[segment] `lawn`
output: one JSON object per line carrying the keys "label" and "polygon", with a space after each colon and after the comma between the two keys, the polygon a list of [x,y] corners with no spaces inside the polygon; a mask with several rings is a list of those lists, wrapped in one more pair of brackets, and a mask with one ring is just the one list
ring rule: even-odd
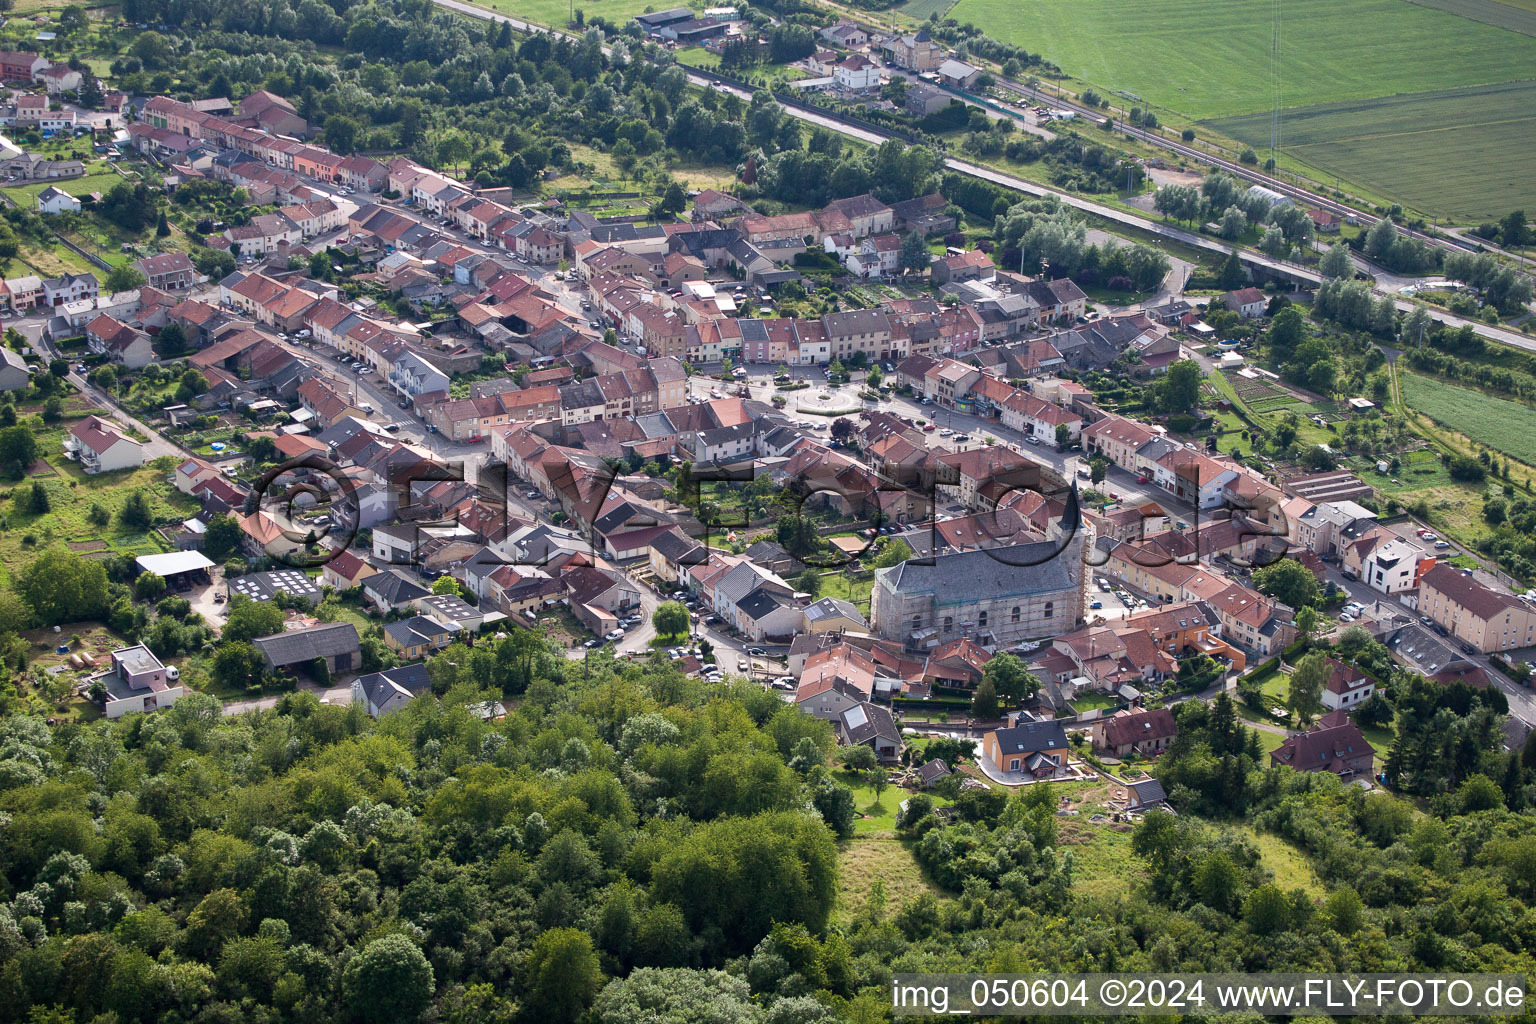
{"label": "lawn", "polygon": [[1529,465],[1536,465],[1536,410],[1520,403],[1496,397],[1410,372],[1399,372],[1404,403],[1446,427]]}
{"label": "lawn", "polygon": [[6,188],[4,192],[24,208],[35,210],[35,200],[37,195],[51,185],[73,196],[82,196],[94,192],[106,192],[124,179],[115,172],[87,174],[78,178],[34,183]]}
{"label": "lawn", "polygon": [[[836,773],[837,781],[849,787],[854,795],[856,812],[860,815],[855,824],[855,839],[873,836],[889,836],[894,834],[896,826],[896,817],[900,803],[913,794],[895,785],[888,785],[877,801],[874,788],[846,772],[840,771]],[[935,806],[946,806],[951,802],[938,796],[931,796]]]}
{"label": "lawn", "polygon": [[[1280,126],[1282,147],[1289,157],[1332,175],[1355,181],[1418,208],[1471,221],[1497,218],[1512,208],[1536,206],[1536,181],[1526,172],[1536,158],[1536,82],[1500,83],[1326,103],[1283,112]],[[1262,149],[1270,140],[1271,116],[1268,112],[1210,120],[1206,123],[1223,134]],[[1464,160],[1467,152],[1479,154],[1476,162]],[[1536,41],[1505,33],[1530,44]]]}
{"label": "lawn", "polygon": [[850,581],[846,575],[837,572],[834,579],[828,580],[824,578],[823,595],[841,598],[855,605],[866,619],[869,617],[873,582],[873,576],[867,579]]}
{"label": "lawn", "polygon": [[1395,738],[1393,729],[1374,726],[1360,726],[1362,734],[1371,745],[1375,752],[1375,764],[1379,769],[1384,763],[1385,757]]}
{"label": "lawn", "polygon": [[1280,747],[1284,742],[1286,737],[1281,734],[1264,730],[1256,730],[1260,737],[1261,746],[1266,754],[1272,752]]}
{"label": "lawn", "polygon": [[675,52],[677,63],[689,67],[716,70],[720,67],[721,56],[702,47],[690,47]]}
{"label": "lawn", "polygon": [[1332,0],[1292,0],[1279,9],[1269,0],[1231,0],[1217,5],[1199,0],[1141,0],[1130,17],[1122,0],[960,0],[949,16],[986,27],[990,35],[1037,51],[1075,77],[1197,119],[1270,110],[1276,102],[1269,75],[1274,11],[1282,10],[1279,103],[1283,109],[1414,92],[1429,86],[1448,88],[1529,79],[1536,43],[1532,38],[1402,0],[1359,0],[1345,5]]}
{"label": "lawn", "polygon": [[1091,710],[1100,710],[1119,706],[1121,702],[1118,698],[1105,693],[1095,692],[1082,693],[1072,701],[1072,706],[1080,713]]}

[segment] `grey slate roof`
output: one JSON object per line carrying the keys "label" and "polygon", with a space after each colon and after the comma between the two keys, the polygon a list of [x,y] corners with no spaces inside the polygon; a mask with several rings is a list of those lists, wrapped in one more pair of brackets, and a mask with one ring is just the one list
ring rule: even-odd
{"label": "grey slate roof", "polygon": [[385,671],[372,673],[361,677],[356,681],[371,704],[379,706],[402,689],[412,697],[419,696],[431,687],[424,663],[413,663]]}
{"label": "grey slate roof", "polygon": [[1160,782],[1156,779],[1149,778],[1127,784],[1128,788],[1135,797],[1138,804],[1143,805],[1149,805],[1167,800],[1166,794]]}
{"label": "grey slate roof", "polygon": [[389,623],[384,626],[384,631],[404,647],[432,643],[434,638],[446,632],[453,632],[446,625],[421,615],[417,615],[410,618]]}
{"label": "grey slate roof", "polygon": [[937,555],[927,564],[911,561],[876,572],[877,581],[903,593],[932,593],[939,604],[971,602],[982,596],[995,597],[1036,594],[1068,589],[1076,586],[1069,574],[1071,560],[1058,556],[1061,546],[1057,541],[1042,541],[1034,543]]}
{"label": "grey slate roof", "polygon": [[840,717],[845,737],[850,744],[864,744],[879,737],[900,746],[900,733],[889,710],[883,706],[871,703],[861,703],[843,711]]}
{"label": "grey slate roof", "polygon": [[782,607],[788,607],[791,603],[790,599],[766,587],[759,587],[737,602],[737,608],[744,616],[755,621]]}
{"label": "grey slate roof", "polygon": [[388,604],[397,605],[413,601],[431,594],[429,589],[396,569],[391,569],[367,578],[364,584],[365,589],[377,594]]}
{"label": "grey slate roof", "polygon": [[325,624],[254,639],[252,643],[273,668],[305,663],[319,657],[332,657],[346,653],[357,653],[360,649],[359,635],[351,622]]}
{"label": "grey slate roof", "polygon": [[1004,755],[1024,753],[1033,753],[1046,750],[1067,749],[1068,743],[1062,724],[1058,721],[1023,721],[1013,727],[997,730],[996,735],[999,752]]}

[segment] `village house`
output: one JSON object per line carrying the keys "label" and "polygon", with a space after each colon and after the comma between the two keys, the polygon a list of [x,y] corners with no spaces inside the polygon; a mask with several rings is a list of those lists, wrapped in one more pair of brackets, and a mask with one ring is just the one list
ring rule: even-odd
{"label": "village house", "polygon": [[1037,780],[1052,779],[1064,774],[1067,767],[1070,747],[1061,722],[1020,720],[1017,724],[987,732],[983,737],[982,754],[1002,772],[1027,774]]}
{"label": "village house", "polygon": [[196,269],[190,258],[183,252],[171,252],[158,254],[137,260],[133,266],[146,276],[147,282],[151,287],[164,291],[180,290],[192,287],[195,282]]}
{"label": "village house", "polygon": [[353,704],[364,708],[372,718],[377,718],[401,708],[430,689],[430,684],[425,664],[417,663],[360,676],[353,680],[351,689]]}
{"label": "village house", "polygon": [[107,315],[101,315],[90,321],[85,328],[88,346],[93,352],[107,356],[111,361],[129,369],[140,369],[154,360],[154,352],[148,334]]}
{"label": "village house", "polygon": [[78,199],[54,186],[49,186],[37,195],[37,207],[40,213],[51,215],[66,212],[80,212],[81,204]]}
{"label": "village house", "polygon": [[91,414],[73,426],[65,437],[63,445],[65,455],[78,461],[88,475],[140,467],[144,463],[143,446],[123,433],[117,425]]}
{"label": "village house", "polygon": [[1221,298],[1229,310],[1236,312],[1245,319],[1253,319],[1263,316],[1267,305],[1267,301],[1262,291],[1252,286],[1223,294]]}
{"label": "village house", "polygon": [[1172,714],[1166,707],[1149,710],[1119,712],[1108,718],[1095,721],[1089,730],[1095,750],[1105,755],[1122,759],[1134,755],[1144,757],[1154,756],[1171,745],[1177,734],[1177,727]]}
{"label": "village house", "polygon": [[1334,710],[1326,714],[1307,732],[1287,737],[1271,754],[1271,765],[1278,767],[1288,767],[1305,772],[1328,771],[1344,779],[1371,778],[1375,751],[1356,725],[1348,718],[1343,710]]}
{"label": "village house", "polygon": [[1328,658],[1330,673],[1320,698],[1324,707],[1330,710],[1352,709],[1376,692],[1376,679],[1355,666],[1346,664],[1334,658]]}

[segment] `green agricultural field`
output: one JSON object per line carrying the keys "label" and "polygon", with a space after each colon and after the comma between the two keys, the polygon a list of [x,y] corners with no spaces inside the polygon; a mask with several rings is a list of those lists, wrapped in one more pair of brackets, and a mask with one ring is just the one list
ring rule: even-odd
{"label": "green agricultural field", "polygon": [[[1040,53],[1072,75],[1102,88],[1133,93],[1151,104],[1198,119],[1267,111],[1275,104],[1270,75],[1273,3],[1269,0],[1231,0],[1218,4],[1194,0],[1145,0],[1131,5],[1119,0],[960,0],[949,16],[985,27],[990,35]],[[1536,61],[1536,39],[1402,0],[1290,0],[1282,6],[1279,100],[1283,109],[1420,91],[1427,85],[1447,88],[1529,78]]]}
{"label": "green agricultural field", "polygon": [[905,0],[893,6],[892,10],[911,18],[918,20],[927,20],[932,13],[937,12],[943,19],[955,5],[955,0]]}
{"label": "green agricultural field", "polygon": [[[1284,153],[1317,169],[1366,186],[1412,206],[1471,221],[1497,218],[1512,209],[1536,206],[1536,180],[1528,171],[1536,159],[1536,82],[1511,82],[1324,104],[1282,113],[1281,142]],[[1262,149],[1270,139],[1270,116],[1266,113],[1216,119],[1205,123],[1222,133]],[[1467,161],[1467,153],[1477,153],[1476,161]]]}
{"label": "green agricultural field", "polygon": [[1536,464],[1536,410],[1528,406],[1412,373],[1402,372],[1399,377],[1405,403],[1450,429],[1528,464]]}
{"label": "green agricultural field", "polygon": [[1536,37],[1536,4],[1531,0],[1521,0],[1521,6],[1498,0],[1410,0],[1418,5],[1439,10],[1482,23]]}

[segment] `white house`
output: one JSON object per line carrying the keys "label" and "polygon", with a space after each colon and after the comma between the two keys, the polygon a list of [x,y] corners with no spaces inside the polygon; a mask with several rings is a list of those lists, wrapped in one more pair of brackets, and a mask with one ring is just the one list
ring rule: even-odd
{"label": "white house", "polygon": [[48,95],[56,97],[61,96],[66,92],[79,90],[83,83],[83,74],[63,63],[52,66],[36,75],[36,79],[44,84]]}
{"label": "white house", "polygon": [[80,201],[74,197],[53,186],[49,186],[37,195],[37,204],[39,212],[50,215],[66,212],[78,212],[82,209]]}
{"label": "white house", "polygon": [[1329,658],[1330,676],[1320,695],[1320,701],[1327,710],[1351,709],[1370,697],[1376,691],[1376,679],[1355,667]]}
{"label": "white house", "polygon": [[449,390],[450,380],[447,375],[413,352],[404,352],[395,360],[388,379],[401,393],[414,396]]}
{"label": "white house", "polygon": [[833,77],[839,87],[850,92],[867,92],[880,87],[880,79],[879,66],[868,58],[860,54],[855,54],[841,61],[835,68]]}
{"label": "white house", "polygon": [[896,275],[900,267],[901,237],[890,233],[868,237],[860,241],[857,252],[849,252],[843,262],[854,276],[873,279]]}
{"label": "white house", "polygon": [[66,455],[77,459],[88,474],[136,468],[144,464],[143,445],[127,437],[110,421],[91,415],[74,426],[64,440],[63,447]]}
{"label": "white house", "polygon": [[424,662],[360,676],[352,682],[352,702],[363,707],[371,717],[378,718],[404,706],[428,689],[430,685]]}
{"label": "white house", "polygon": [[93,300],[99,295],[99,284],[95,276],[89,273],[67,274],[43,281],[44,297],[44,306],[55,307],[82,300]]}
{"label": "white house", "polygon": [[1228,309],[1237,312],[1245,319],[1253,319],[1263,316],[1267,307],[1266,299],[1262,291],[1254,287],[1249,287],[1227,293],[1223,298]]}

